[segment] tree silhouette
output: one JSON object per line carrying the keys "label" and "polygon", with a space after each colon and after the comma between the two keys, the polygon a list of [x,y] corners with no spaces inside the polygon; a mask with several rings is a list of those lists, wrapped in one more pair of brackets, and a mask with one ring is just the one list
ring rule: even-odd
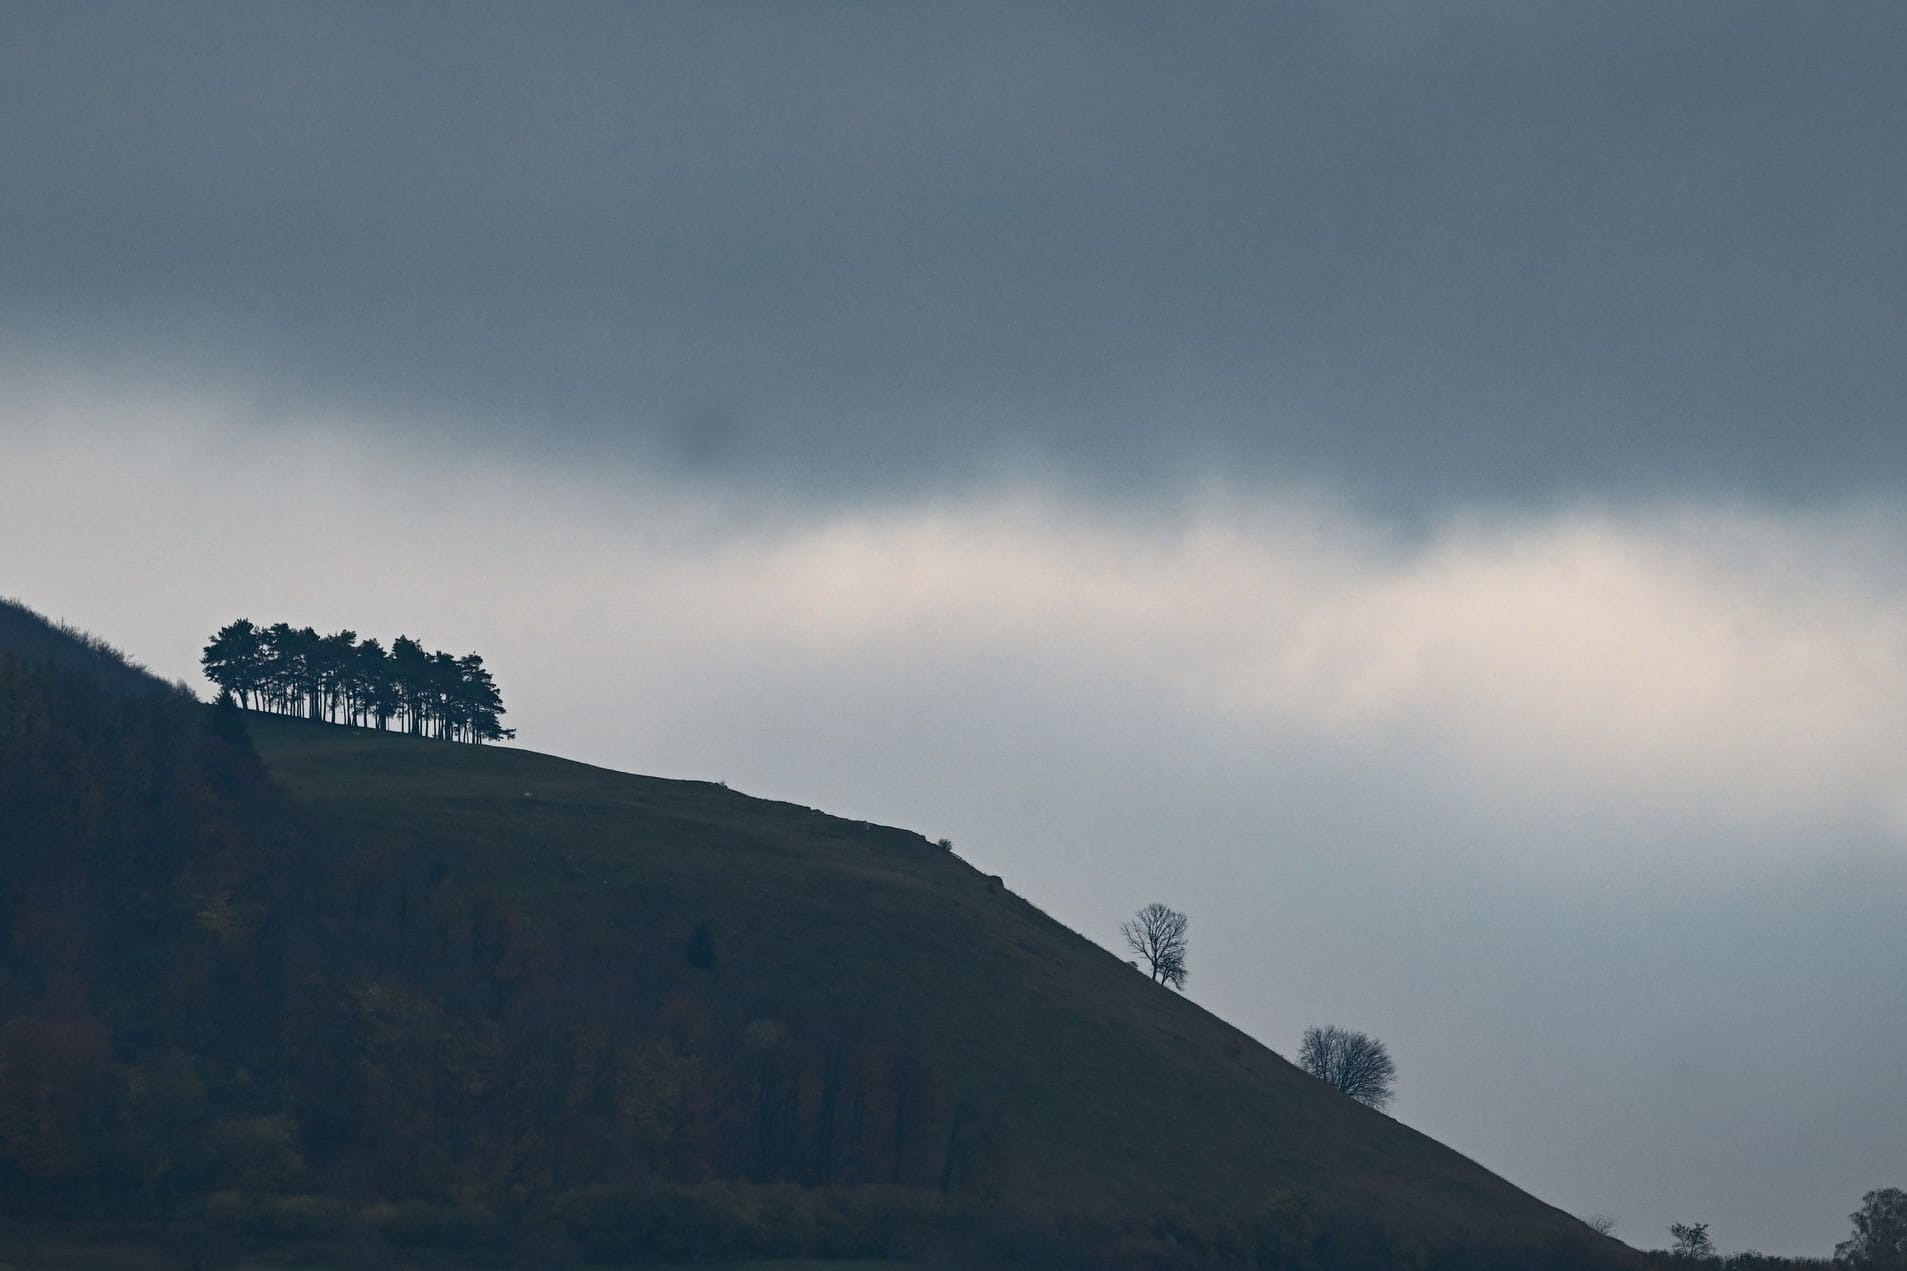
{"label": "tree silhouette", "polygon": [[240,619],[219,630],[205,648],[202,661],[208,678],[232,694],[240,707],[250,708],[259,693],[263,677],[265,657],[264,634],[248,620]]}
{"label": "tree silhouette", "polygon": [[1374,1108],[1382,1109],[1393,1099],[1396,1068],[1383,1043],[1367,1034],[1334,1026],[1314,1027],[1306,1029],[1301,1041],[1298,1063],[1305,1072],[1349,1096]]}
{"label": "tree silhouette", "polygon": [[376,638],[360,639],[348,628],[321,637],[312,627],[294,628],[282,622],[263,629],[242,618],[220,629],[203,649],[201,664],[207,677],[241,707],[323,721],[388,730],[396,720],[411,735],[479,744],[514,737],[514,731],[500,725],[505,709],[493,676],[475,651],[459,657],[440,651],[430,652],[408,636],[397,636],[388,652]]}
{"label": "tree silhouette", "polygon": [[1707,1260],[1716,1257],[1715,1248],[1708,1233],[1709,1223],[1672,1223],[1669,1229],[1675,1243],[1669,1252],[1675,1257],[1694,1260]]}
{"label": "tree silhouette", "polygon": [[355,662],[357,639],[355,631],[346,629],[317,639],[313,651],[315,685],[320,695],[322,716],[326,721],[335,723],[344,707]]}
{"label": "tree silhouette", "polygon": [[457,699],[462,740],[476,742],[501,739],[507,732],[500,725],[500,717],[504,712],[500,695],[494,680],[478,654],[472,652],[457,660]]}
{"label": "tree silhouette", "polygon": [[359,687],[361,722],[368,720],[380,731],[386,730],[401,705],[389,656],[380,642],[373,638],[366,638],[356,649],[357,666],[356,681]]}
{"label": "tree silhouette", "polygon": [[1132,919],[1122,924],[1121,932],[1129,949],[1145,961],[1152,980],[1183,990],[1187,974],[1187,931],[1190,920],[1183,914],[1155,901],[1139,910]]}
{"label": "tree silhouette", "polygon": [[419,643],[407,636],[400,635],[393,641],[390,658],[392,674],[400,707],[405,715],[406,731],[414,735],[423,735],[425,711],[428,700],[428,680],[431,658]]}
{"label": "tree silhouette", "polygon": [[1856,1271],[1907,1271],[1907,1193],[1898,1188],[1884,1188],[1865,1193],[1860,1209],[1850,1216],[1854,1229],[1851,1238],[1836,1245],[1835,1259]]}
{"label": "tree silhouette", "polygon": [[268,710],[285,714],[292,713],[297,682],[297,672],[293,633],[288,624],[279,622],[263,630],[261,642],[260,686]]}

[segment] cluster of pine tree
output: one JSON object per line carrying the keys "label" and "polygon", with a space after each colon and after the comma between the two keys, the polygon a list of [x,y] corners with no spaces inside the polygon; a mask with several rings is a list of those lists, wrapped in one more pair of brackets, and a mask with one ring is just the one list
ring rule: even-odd
{"label": "cluster of pine tree", "polygon": [[244,708],[386,730],[396,727],[413,735],[474,743],[512,738],[516,731],[499,725],[505,709],[493,678],[476,652],[457,657],[441,651],[429,652],[411,638],[399,635],[387,651],[376,638],[359,639],[351,629],[320,636],[312,627],[294,628],[282,622],[264,628],[241,618],[220,629],[204,649],[201,660],[206,676]]}

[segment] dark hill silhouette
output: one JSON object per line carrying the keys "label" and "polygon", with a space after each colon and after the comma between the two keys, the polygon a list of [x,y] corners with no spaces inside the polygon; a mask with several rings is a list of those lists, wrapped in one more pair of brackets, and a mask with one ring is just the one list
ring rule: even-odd
{"label": "dark hill silhouette", "polygon": [[0,653],[11,652],[26,660],[50,662],[82,672],[100,686],[116,693],[156,693],[177,691],[176,687],[158,678],[105,641],[66,624],[50,620],[16,600],[0,597]]}
{"label": "dark hill silhouette", "polygon": [[1620,1266],[1627,1252],[1429,1138],[1341,1096],[918,835],[746,796],[718,785],[626,775],[525,751],[469,747],[202,707],[176,694],[117,698],[71,667],[14,660],[0,667],[0,806],[0,824],[0,1219],[0,1262],[63,1266],[47,1249],[84,1246],[67,1265],[217,1266],[296,1247],[360,1264],[478,1256],[525,1266],[728,1256],[917,1256],[923,1266],[1122,1268]]}

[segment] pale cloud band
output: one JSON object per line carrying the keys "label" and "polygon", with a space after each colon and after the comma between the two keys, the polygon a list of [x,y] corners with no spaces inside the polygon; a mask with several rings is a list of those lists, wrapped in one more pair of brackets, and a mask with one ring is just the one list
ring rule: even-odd
{"label": "pale cloud band", "polygon": [[[1907,530],[1898,517],[1868,508],[1790,516],[1745,506],[1633,505],[1451,519],[1422,537],[1402,538],[1314,495],[1249,498],[1217,484],[1142,523],[1041,489],[761,518],[739,503],[635,481],[610,486],[427,456],[408,446],[343,444],[321,427],[307,441],[254,443],[214,425],[180,446],[178,420],[230,415],[204,403],[141,422],[141,405],[94,403],[7,421],[28,461],[7,468],[11,542],[47,541],[46,502],[72,508],[77,532],[136,561],[145,525],[163,522],[186,569],[128,638],[164,652],[161,671],[189,677],[186,643],[231,609],[333,625],[404,626],[410,614],[452,626],[534,687],[572,672],[655,698],[693,666],[716,678],[882,676],[930,697],[951,668],[1015,667],[1028,680],[1098,685],[1107,713],[1142,690],[1230,735],[1411,760],[1497,819],[1588,818],[1611,829],[1657,822],[1753,845],[1785,844],[1812,828],[1896,839],[1904,826],[1898,756],[1907,753],[1907,599],[1887,561]],[[58,596],[88,587],[57,568],[59,551],[16,563]],[[145,577],[114,579],[96,576],[102,626]],[[1003,722],[1043,706],[1037,692],[999,703]],[[554,718],[525,735],[560,751],[568,740]],[[610,730],[575,737],[593,748],[614,744]],[[549,709],[518,688],[525,715]],[[9,585],[31,603],[35,590],[17,574]]]}

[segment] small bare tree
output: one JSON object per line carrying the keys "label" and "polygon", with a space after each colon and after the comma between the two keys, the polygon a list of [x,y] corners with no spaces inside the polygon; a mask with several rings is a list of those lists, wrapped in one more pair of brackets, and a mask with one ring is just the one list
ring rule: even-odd
{"label": "small bare tree", "polygon": [[1305,1030],[1299,1052],[1299,1066],[1306,1072],[1352,1098],[1378,1109],[1385,1108],[1393,1098],[1396,1068],[1383,1043],[1367,1034],[1334,1026],[1314,1027]]}
{"label": "small bare tree", "polygon": [[1139,910],[1132,919],[1121,924],[1121,932],[1129,949],[1144,961],[1153,980],[1182,990],[1187,976],[1187,931],[1189,924],[1187,916],[1162,904],[1152,903]]}

